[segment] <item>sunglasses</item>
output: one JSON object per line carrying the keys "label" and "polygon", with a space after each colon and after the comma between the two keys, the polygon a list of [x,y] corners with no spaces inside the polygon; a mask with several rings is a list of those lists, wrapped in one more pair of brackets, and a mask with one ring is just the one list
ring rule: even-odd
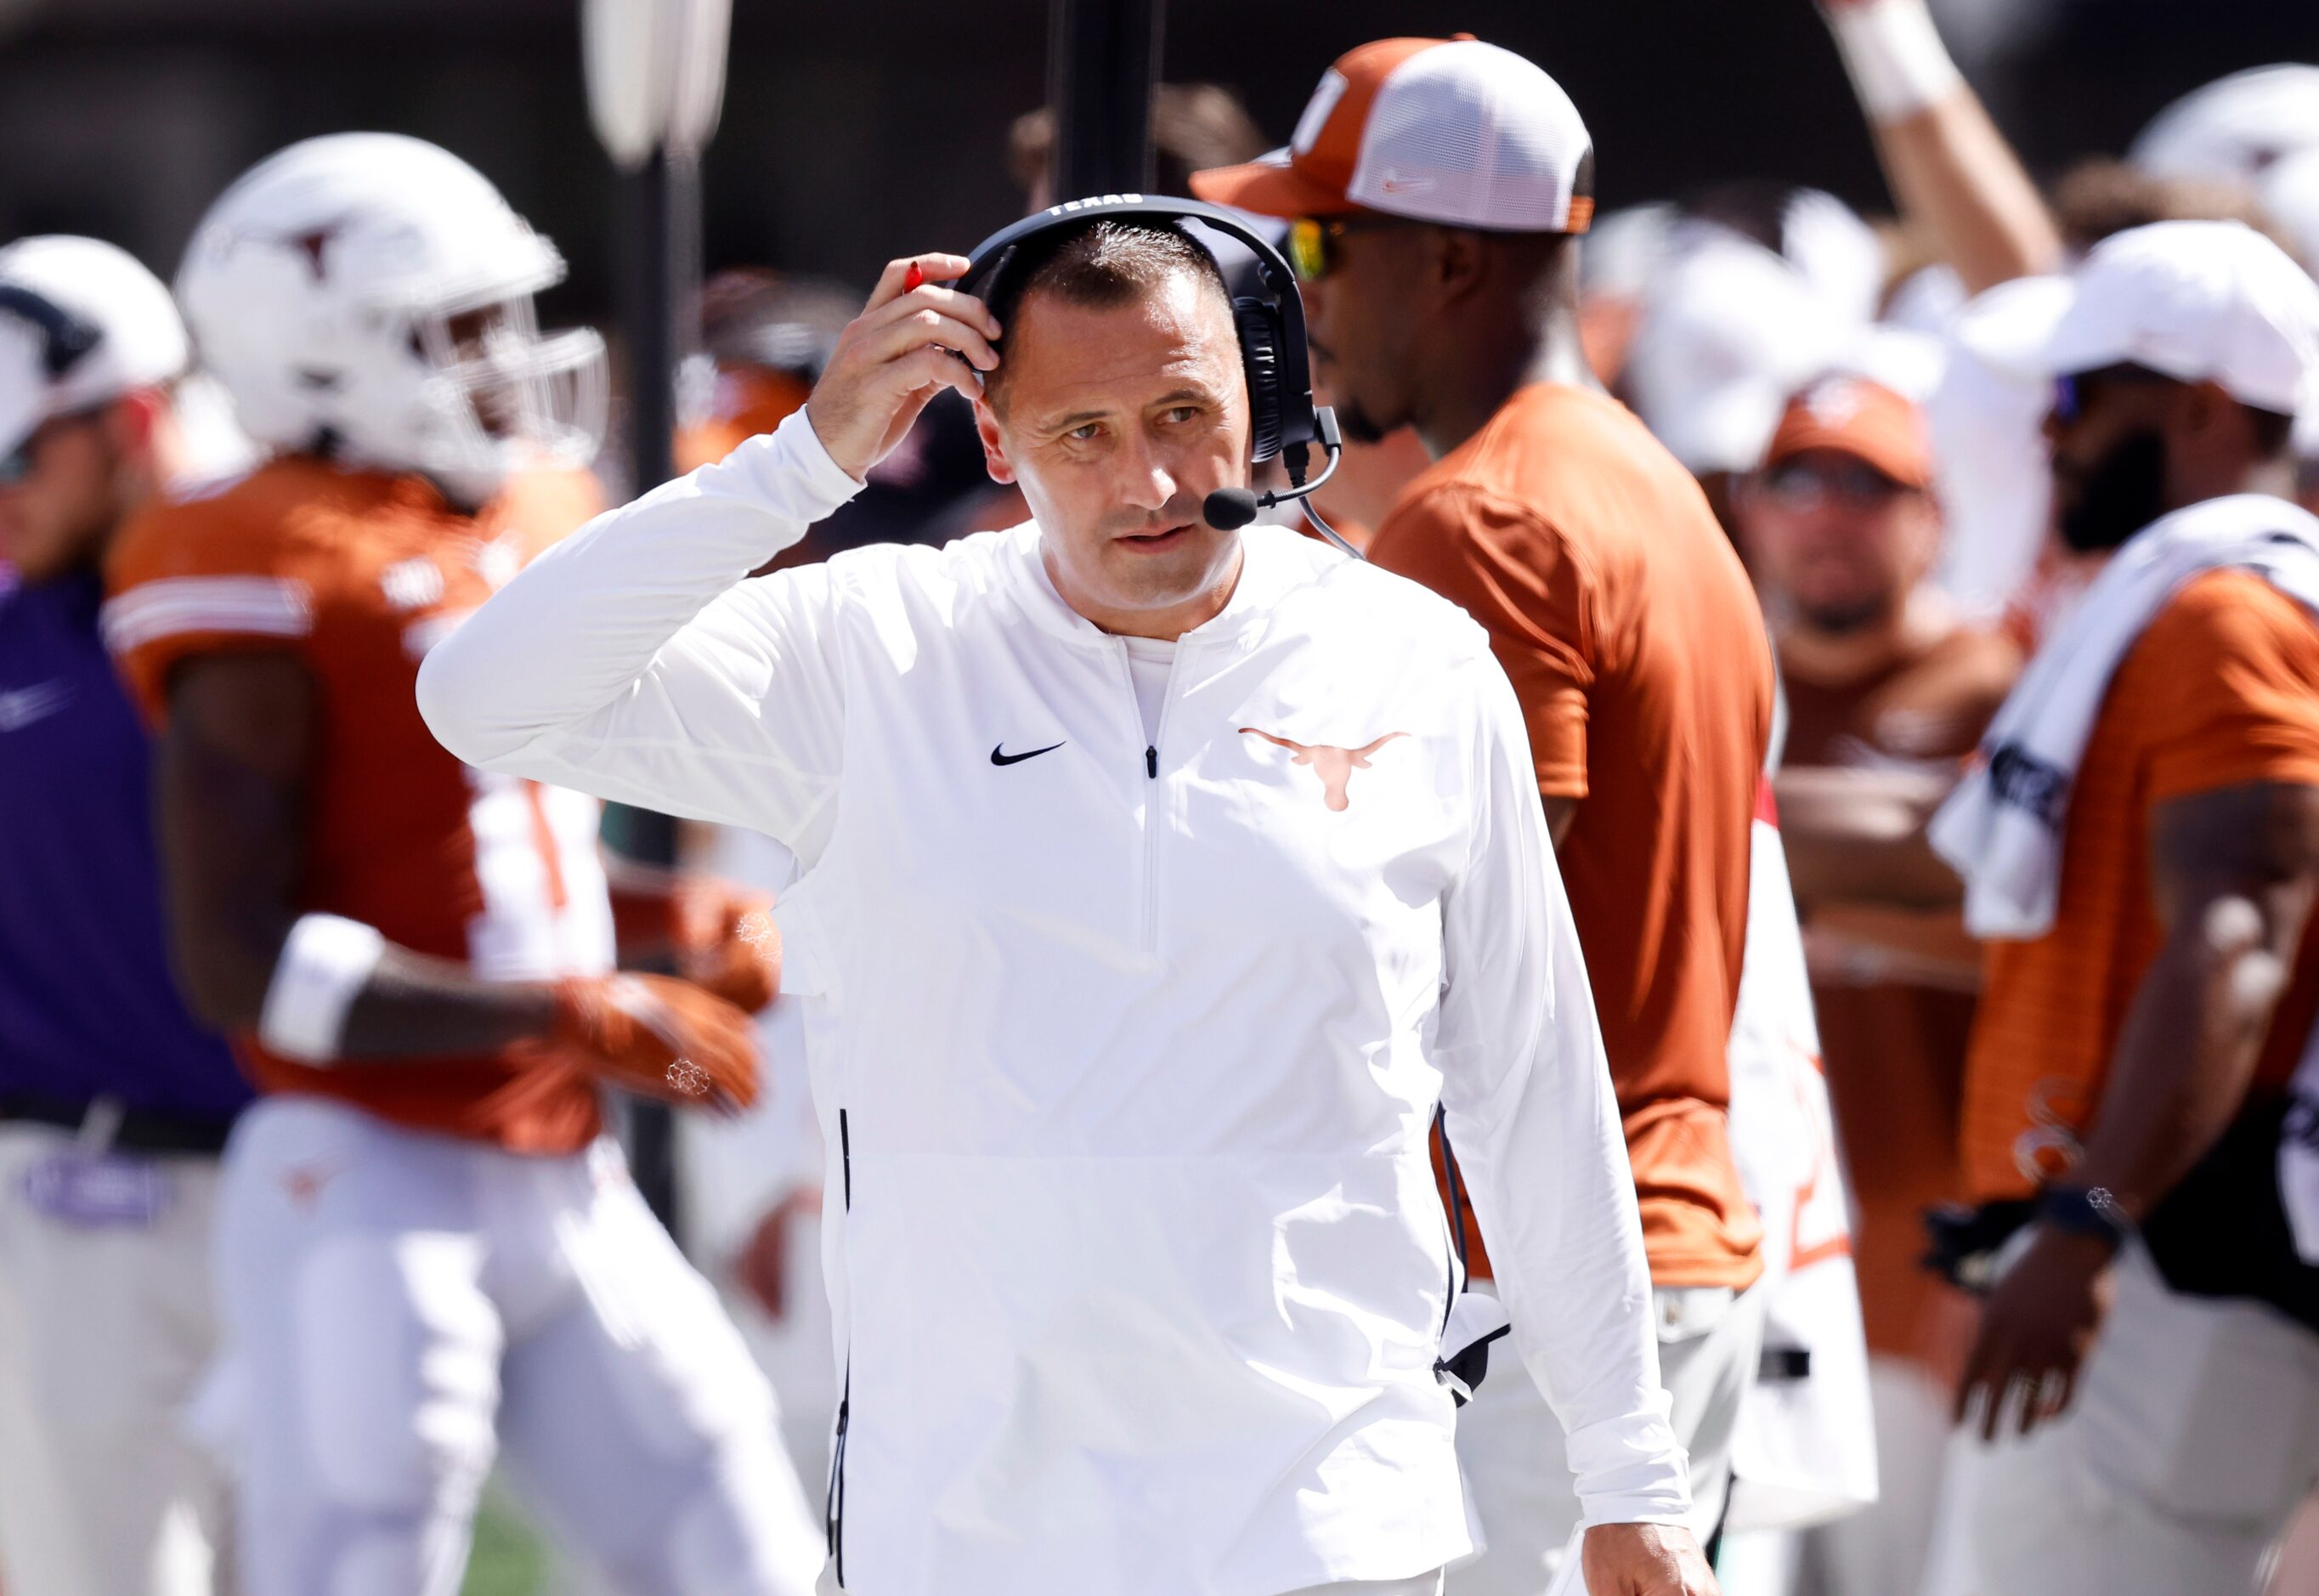
{"label": "sunglasses", "polygon": [[1285,252],[1294,275],[1300,283],[1317,283],[1324,278],[1331,269],[1334,243],[1351,233],[1400,224],[1405,219],[1369,213],[1322,218],[1298,218],[1290,224]]}
{"label": "sunglasses", "polygon": [[1806,508],[1825,501],[1835,501],[1854,509],[1876,507],[1913,490],[1863,462],[1807,463],[1799,461],[1777,466],[1764,473],[1760,481],[1764,492],[1792,507]]}
{"label": "sunglasses", "polygon": [[2120,364],[2082,372],[2061,374],[2053,380],[2050,414],[2056,422],[2065,425],[2075,421],[2085,410],[2094,392],[2105,385],[2145,384],[2175,381],[2160,373],[2129,364]]}

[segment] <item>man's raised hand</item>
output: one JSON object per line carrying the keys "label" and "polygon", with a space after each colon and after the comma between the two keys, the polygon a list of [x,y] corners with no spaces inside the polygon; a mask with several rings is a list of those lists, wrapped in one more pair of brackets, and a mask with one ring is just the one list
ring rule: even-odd
{"label": "man's raised hand", "polygon": [[[893,260],[885,267],[862,313],[847,325],[808,402],[807,414],[816,434],[833,460],[858,481],[900,442],[927,402],[943,387],[954,388],[972,400],[980,388],[971,373],[994,370],[999,359],[991,343],[999,336],[999,325],[979,299],[941,285],[962,276],[970,263],[963,256],[929,254]],[[920,282],[909,285],[914,268]]]}

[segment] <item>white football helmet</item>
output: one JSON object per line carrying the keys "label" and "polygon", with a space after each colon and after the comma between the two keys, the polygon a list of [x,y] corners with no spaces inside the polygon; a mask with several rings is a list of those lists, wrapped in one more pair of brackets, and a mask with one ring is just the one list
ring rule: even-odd
{"label": "white football helmet", "polygon": [[216,200],[196,230],[175,286],[202,361],[230,391],[240,422],[258,442],[277,449],[321,453],[347,464],[426,474],[470,504],[490,498],[513,469],[586,464],[600,443],[607,384],[603,341],[586,329],[540,337],[531,297],[564,276],[564,260],[473,167],[432,144],[400,135],[351,132],[302,140],[262,161]]}

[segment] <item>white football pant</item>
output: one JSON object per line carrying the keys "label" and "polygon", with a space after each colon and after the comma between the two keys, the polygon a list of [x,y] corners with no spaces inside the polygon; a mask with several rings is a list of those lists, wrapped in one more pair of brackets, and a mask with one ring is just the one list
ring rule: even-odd
{"label": "white football pant", "polygon": [[411,1132],[320,1097],[266,1098],[244,1115],[226,1156],[217,1227],[218,1281],[230,1384],[217,1410],[240,1489],[241,1561],[248,1596],[455,1596],[463,1577],[477,1494],[496,1457],[542,1522],[627,1596],[806,1596],[824,1557],[823,1539],[776,1440],[773,1397],[714,1298],[644,1204],[609,1141],[569,1158],[522,1158],[481,1143]]}
{"label": "white football pant", "polygon": [[230,1515],[221,1471],[185,1431],[184,1420],[215,1348],[209,1267],[212,1213],[219,1179],[216,1160],[204,1157],[116,1158],[142,1167],[166,1197],[149,1223],[75,1224],[41,1211],[28,1200],[27,1177],[39,1164],[75,1154],[71,1132],[11,1122],[0,1125],[0,1582],[10,1596],[205,1596],[231,1583],[218,1560]]}
{"label": "white football pant", "polygon": [[2319,1336],[2255,1301],[2193,1298],[2170,1292],[2142,1249],[2129,1246],[2117,1261],[2116,1299],[2064,1415],[2022,1439],[2013,1431],[1993,1447],[1982,1446],[1976,1429],[1960,1429],[1952,1439],[1923,1596],[2252,1596],[2263,1558],[2319,1478]]}
{"label": "white football pant", "polygon": [[[1494,1345],[1488,1374],[1474,1398],[1457,1415],[1457,1447],[1481,1552],[1450,1570],[1448,1587],[1455,1596],[1542,1596],[1550,1590],[1580,1591],[1576,1568],[1559,1588],[1556,1578],[1575,1557],[1581,1511],[1559,1423],[1527,1370],[1502,1339]],[[1765,1296],[1758,1287],[1736,1294],[1727,1289],[1662,1288],[1653,1293],[1662,1381],[1670,1394],[1674,1432],[1688,1450],[1693,1505],[1690,1526],[1703,1547],[1722,1518],[1740,1400],[1758,1375]]]}

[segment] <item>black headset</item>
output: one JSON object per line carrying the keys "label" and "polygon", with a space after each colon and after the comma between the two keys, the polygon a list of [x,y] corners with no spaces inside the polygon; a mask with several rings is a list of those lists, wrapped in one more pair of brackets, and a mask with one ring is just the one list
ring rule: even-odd
{"label": "black headset", "polygon": [[[1024,241],[1051,230],[1110,219],[1198,222],[1243,244],[1256,259],[1259,283],[1270,297],[1235,296],[1232,308],[1250,407],[1250,446],[1253,464],[1281,456],[1293,486],[1259,495],[1250,489],[1223,489],[1208,495],[1203,513],[1211,525],[1228,529],[1247,525],[1263,507],[1304,498],[1304,514],[1334,545],[1358,558],[1362,557],[1319,516],[1307,497],[1334,474],[1342,442],[1332,410],[1313,404],[1304,311],[1292,269],[1277,248],[1226,209],[1195,200],[1126,194],[1069,201],[1012,224],[988,238],[973,250],[967,271],[952,286],[979,298],[1011,266]],[[1318,440],[1328,458],[1320,476],[1307,482],[1310,447]]]}
{"label": "black headset", "polygon": [[102,341],[102,329],[23,284],[0,283],[0,313],[15,317],[32,326],[41,337],[43,366],[50,381],[58,380]]}
{"label": "black headset", "polygon": [[1320,432],[1312,396],[1305,330],[1301,302],[1289,265],[1276,248],[1230,212],[1198,201],[1129,194],[1105,195],[1061,203],[1000,230],[974,248],[968,271],[953,286],[979,297],[1009,268],[1020,246],[1033,236],[1074,224],[1112,219],[1196,221],[1243,244],[1256,257],[1259,280],[1271,297],[1236,296],[1232,302],[1250,403],[1252,458],[1259,463],[1315,440]]}

